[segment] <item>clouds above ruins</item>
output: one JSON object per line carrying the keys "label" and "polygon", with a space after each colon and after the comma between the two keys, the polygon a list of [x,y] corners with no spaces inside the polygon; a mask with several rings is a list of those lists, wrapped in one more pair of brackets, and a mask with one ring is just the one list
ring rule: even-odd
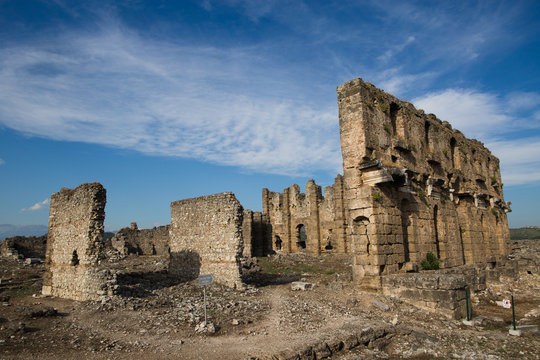
{"label": "clouds above ruins", "polygon": [[[191,0],[178,3],[147,1],[73,2],[64,0],[14,1],[0,2],[0,136],[12,137],[13,132],[38,148],[40,139],[57,141],[66,153],[73,153],[74,144],[95,144],[109,150],[99,160],[105,163],[124,151],[134,151],[142,156],[177,159],[179,168],[198,162],[211,174],[220,166],[230,167],[230,172],[256,174],[258,187],[288,185],[292,182],[305,183],[307,177],[325,178],[328,185],[341,166],[335,86],[358,76],[446,120],[469,136],[483,141],[501,161],[505,184],[537,184],[540,179],[530,171],[530,166],[540,168],[540,162],[519,154],[538,154],[535,145],[540,137],[540,94],[538,90],[539,9],[535,1],[483,1],[432,3],[374,0],[330,2],[312,1]],[[59,164],[33,164],[30,156],[18,161],[31,148],[18,151],[1,148],[4,170],[14,173],[37,167],[46,172]],[[59,189],[43,189],[15,207],[15,211]],[[82,168],[72,168],[73,179],[95,180]],[[241,200],[247,207],[259,207],[259,193]],[[267,177],[286,175],[274,184]],[[164,218],[154,218],[149,224],[168,221]]]}
{"label": "clouds above ruins", "polygon": [[49,199],[48,198],[31,206],[27,208],[23,208],[19,211],[22,212],[28,212],[40,210],[47,208],[49,203]]}

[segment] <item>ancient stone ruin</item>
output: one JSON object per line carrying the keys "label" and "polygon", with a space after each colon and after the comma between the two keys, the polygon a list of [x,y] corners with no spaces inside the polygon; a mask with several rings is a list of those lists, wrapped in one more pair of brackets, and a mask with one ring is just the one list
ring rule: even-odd
{"label": "ancient stone ruin", "polygon": [[[438,309],[452,317],[462,317],[466,306],[465,294],[468,289],[481,289],[487,277],[497,278],[497,268],[503,268],[508,250],[509,231],[506,214],[511,209],[504,200],[498,159],[478,141],[469,139],[448,124],[357,78],[337,87],[338,96],[343,175],[337,175],[334,184],[322,190],[312,179],[307,182],[305,193],[301,193],[299,185],[292,185],[280,193],[262,189],[263,213],[244,210],[232,192],[171,202],[171,226],[140,231],[135,224],[119,231],[110,244],[123,254],[170,255],[169,273],[183,280],[194,280],[199,274],[212,273],[218,282],[233,288],[242,287],[242,258],[276,253],[349,254],[353,260],[353,279],[358,286],[374,289],[406,299],[422,299],[425,308]],[[102,240],[105,199],[105,190],[99,183],[84,184],[73,190],[63,189],[51,197],[44,293],[77,299],[92,299],[112,289],[110,276],[98,269]],[[442,272],[411,274],[420,270],[420,263],[430,253],[439,259]]]}
{"label": "ancient stone ruin", "polygon": [[170,247],[171,255],[169,271],[183,279],[188,280],[196,279],[199,274],[213,274],[216,281],[234,288],[243,287],[240,270],[241,266],[240,260],[243,250],[242,224],[243,208],[232,192],[176,201],[171,203]]}
{"label": "ancient stone ruin", "polygon": [[99,296],[110,293],[108,272],[99,268],[99,258],[103,243],[103,238],[106,196],[106,191],[100,183],[85,183],[74,189],[63,188],[51,196],[50,205],[49,225],[45,265],[46,269],[43,282],[43,294],[79,300],[96,300]]}
{"label": "ancient stone ruin", "polygon": [[254,239],[262,244],[270,244],[273,251],[284,252],[304,251],[315,255],[326,252],[349,253],[353,255],[355,280],[366,285],[374,279],[374,286],[380,286],[378,276],[416,270],[420,262],[430,252],[440,259],[443,267],[452,267],[466,264],[495,263],[508,253],[507,242],[509,234],[506,212],[510,208],[503,199],[499,160],[477,140],[470,140],[448,123],[414,108],[412,104],[400,100],[359,79],[355,79],[338,87],[341,144],[343,161],[343,176],[338,175],[334,185],[325,188],[325,198],[321,194],[321,188],[311,180],[306,184],[306,194],[301,193],[297,184],[287,188],[280,194],[263,189],[263,218],[268,224],[264,240]]}
{"label": "ancient stone ruin", "polygon": [[149,229],[138,229],[137,223],[133,222],[130,227],[126,227],[119,230],[116,233],[106,244],[109,245],[121,254],[124,255],[134,254],[141,255],[168,255],[169,251],[169,227],[168,225],[156,227]]}

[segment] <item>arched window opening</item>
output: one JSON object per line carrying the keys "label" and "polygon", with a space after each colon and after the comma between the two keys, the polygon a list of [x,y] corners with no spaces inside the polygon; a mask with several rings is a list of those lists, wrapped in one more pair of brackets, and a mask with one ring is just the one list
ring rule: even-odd
{"label": "arched window opening", "polygon": [[305,249],[306,247],[307,239],[307,235],[305,226],[302,224],[301,224],[297,226],[297,244],[298,248]]}
{"label": "arched window opening", "polygon": [[276,235],[275,238],[275,246],[276,250],[281,250],[282,248],[282,241],[278,235]]}
{"label": "arched window opening", "polygon": [[76,250],[74,250],[72,256],[72,258],[70,264],[73,266],[78,266],[79,264],[79,260],[78,255]]}
{"label": "arched window opening", "polygon": [[325,250],[330,251],[334,249],[331,241],[330,240],[327,243],[326,247],[325,245]]}
{"label": "arched window opening", "polygon": [[362,216],[357,216],[353,221],[353,231],[352,236],[353,248],[360,253],[364,253],[368,255],[370,254],[370,242],[369,237],[367,233],[367,226],[369,223],[369,218]]}

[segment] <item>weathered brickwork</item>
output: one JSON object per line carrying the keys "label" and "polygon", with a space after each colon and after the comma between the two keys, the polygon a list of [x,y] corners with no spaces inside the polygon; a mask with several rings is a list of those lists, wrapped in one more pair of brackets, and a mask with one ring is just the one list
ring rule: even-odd
{"label": "weathered brickwork", "polygon": [[171,255],[169,272],[178,275],[181,279],[188,280],[196,279],[199,274],[212,273],[218,282],[233,288],[243,287],[241,279],[241,259],[243,251],[242,224],[243,220],[243,209],[233,193],[228,192],[214,195],[176,201],[171,203],[170,247]]}
{"label": "weathered brickwork", "polygon": [[9,257],[17,259],[20,258],[45,258],[47,235],[43,235],[41,236],[31,236],[27,237],[23,236],[18,236],[7,238],[3,241],[0,242],[0,257]]}
{"label": "weathered brickwork", "polygon": [[44,278],[42,291],[44,295],[51,295],[78,300],[96,300],[102,295],[109,293],[108,285],[111,279],[108,272],[99,268],[100,253],[103,245],[103,225],[105,214],[106,192],[102,185],[98,183],[85,183],[74,189],[62,188],[60,192],[51,195],[47,245],[45,266],[46,270]]}
{"label": "weathered brickwork", "polygon": [[355,281],[367,284],[372,280],[377,284],[376,276],[415,270],[429,251],[438,256],[445,268],[468,264],[496,262],[508,253],[509,232],[506,213],[510,208],[503,198],[499,161],[480,141],[468,139],[460,132],[431,114],[427,114],[360,79],[355,79],[337,87],[339,110],[341,146],[343,161],[343,176],[338,176],[334,185],[325,189],[325,198],[321,194],[321,188],[310,179],[303,195],[296,184],[279,194],[263,189],[263,220],[266,224],[265,251],[297,252],[302,251],[318,254],[328,251],[353,254]]}
{"label": "weathered brickwork", "polygon": [[377,275],[409,270],[430,252],[442,260],[443,268],[465,264],[496,261],[508,253],[507,242],[509,235],[506,213],[509,209],[503,198],[499,162],[479,141],[466,139],[463,134],[431,114],[427,114],[359,79],[355,79],[338,87],[338,96],[345,190],[348,213],[349,232],[355,253],[355,278],[360,281],[364,275]]}
{"label": "weathered brickwork", "polygon": [[263,188],[263,212],[266,216],[264,220],[272,224],[266,234],[266,241],[271,247],[265,249],[280,252],[307,252],[315,255],[328,252],[341,253],[349,253],[349,247],[346,240],[346,233],[345,210],[343,202],[343,183],[342,176],[338,175],[333,186],[325,187],[325,197],[322,196],[321,189],[312,179],[307,182],[305,194],[300,192],[300,187],[296,184],[286,189],[281,193],[271,192]]}
{"label": "weathered brickwork", "polygon": [[117,231],[115,235],[110,240],[110,245],[122,254],[126,255],[130,254],[147,255],[161,255],[168,256],[169,250],[169,225],[162,226],[149,229],[138,229],[137,224],[133,222],[130,227],[123,228]]}

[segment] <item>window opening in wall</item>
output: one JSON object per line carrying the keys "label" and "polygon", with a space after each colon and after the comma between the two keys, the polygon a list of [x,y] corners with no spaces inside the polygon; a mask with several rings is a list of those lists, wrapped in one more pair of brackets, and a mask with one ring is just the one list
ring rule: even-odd
{"label": "window opening in wall", "polygon": [[331,241],[329,239],[326,246],[325,245],[325,250],[329,251],[333,250],[333,246]]}
{"label": "window opening in wall", "polygon": [[78,255],[76,250],[74,250],[72,256],[72,258],[70,264],[73,266],[78,266],[79,264],[79,260]]}
{"label": "window opening in wall", "polygon": [[454,160],[456,144],[456,139],[452,137],[450,141],[451,156],[452,166],[454,169],[455,165],[455,160]]}
{"label": "window opening in wall", "polygon": [[275,246],[276,250],[281,250],[282,248],[282,241],[279,236],[276,235],[275,238]]}
{"label": "window opening in wall", "polygon": [[403,238],[404,256],[405,262],[410,262],[409,245],[409,235],[408,237],[410,222],[409,202],[407,199],[403,199],[401,203],[401,219]]}
{"label": "window opening in wall", "polygon": [[352,239],[350,240],[354,242],[353,247],[359,250],[361,254],[364,250],[367,255],[370,255],[370,242],[369,237],[367,233],[367,226],[369,223],[369,219],[363,216],[359,216],[353,220],[353,228]]}
{"label": "window opening in wall", "polygon": [[438,225],[438,205],[435,205],[434,208],[434,230],[435,242],[436,248],[437,258],[440,259],[440,246],[439,242]]}
{"label": "window opening in wall", "polygon": [[399,105],[393,102],[390,105],[390,117],[392,129],[392,135],[396,135],[396,130],[397,126],[396,121],[397,123],[397,114],[399,110]]}
{"label": "window opening in wall", "polygon": [[463,233],[464,231],[462,227],[460,225],[459,229],[460,243],[461,241],[462,258],[463,264],[466,264],[465,250],[464,248]]}
{"label": "window opening in wall", "polygon": [[429,145],[429,131],[430,125],[429,121],[426,121],[425,124],[425,141],[427,148]]}
{"label": "window opening in wall", "polygon": [[302,249],[304,249],[306,248],[307,236],[305,225],[301,224],[297,226],[297,246]]}

